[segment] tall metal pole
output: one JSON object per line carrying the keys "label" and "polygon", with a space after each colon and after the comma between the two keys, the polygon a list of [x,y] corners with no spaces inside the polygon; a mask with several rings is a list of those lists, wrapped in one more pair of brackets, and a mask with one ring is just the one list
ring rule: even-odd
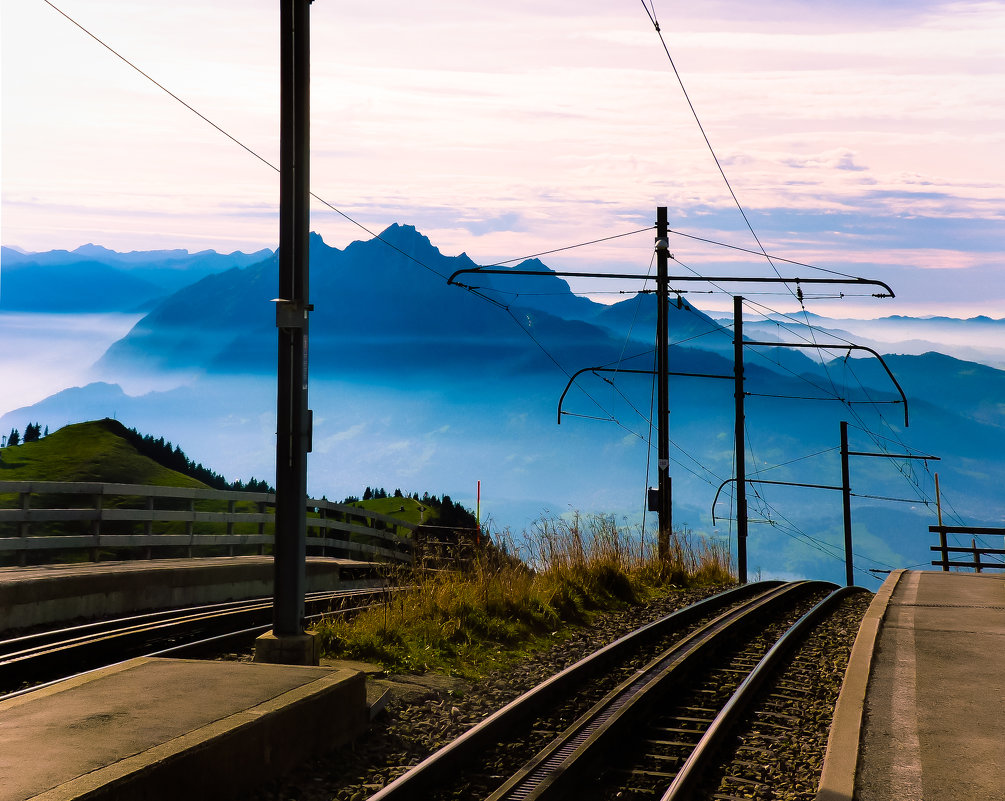
{"label": "tall metal pole", "polygon": [[850,476],[849,459],[848,436],[848,421],[840,421],[840,443],[842,478],[843,521],[844,527],[844,543],[846,574],[846,586],[854,586],[852,542]]}
{"label": "tall metal pole", "polygon": [[658,207],[656,247],[657,263],[657,330],[656,334],[658,398],[658,554],[660,559],[667,558],[672,530],[672,506],[669,470],[669,409],[668,386],[668,228],[667,207]]}
{"label": "tall metal pole", "polygon": [[735,296],[733,316],[734,324],[734,391],[735,407],[734,424],[736,485],[737,553],[738,579],[741,584],[747,583],[747,548],[748,518],[746,490],[745,457],[744,362],[743,352],[742,296]]}
{"label": "tall metal pole", "polygon": [[274,604],[273,632],[278,638],[303,634],[306,546],[306,456],[310,435],[310,415],[307,405],[308,365],[308,286],[309,200],[309,0],[281,0],[281,75],[279,295],[276,306],[278,338],[276,487],[277,491],[274,560]]}

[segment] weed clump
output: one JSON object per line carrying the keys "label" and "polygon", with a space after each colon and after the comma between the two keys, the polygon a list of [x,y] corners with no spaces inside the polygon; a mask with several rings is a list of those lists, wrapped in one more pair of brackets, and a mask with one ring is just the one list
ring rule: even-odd
{"label": "weed clump", "polygon": [[511,662],[551,641],[565,626],[586,624],[596,612],[625,608],[679,588],[733,583],[729,555],[724,544],[697,538],[686,529],[671,536],[669,551],[663,559],[608,515],[582,516],[576,513],[567,518],[542,518],[518,541],[507,532],[490,537],[469,569],[459,572],[427,572],[411,577],[411,588],[394,593],[385,603],[351,618],[327,618],[317,628],[324,652],[330,656],[375,661],[395,671],[416,672],[438,670],[472,679]]}

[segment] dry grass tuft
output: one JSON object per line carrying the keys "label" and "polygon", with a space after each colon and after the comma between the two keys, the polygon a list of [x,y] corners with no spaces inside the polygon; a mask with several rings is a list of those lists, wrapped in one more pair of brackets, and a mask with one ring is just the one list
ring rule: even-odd
{"label": "dry grass tuft", "polygon": [[673,534],[668,558],[660,561],[651,548],[640,548],[638,537],[608,516],[574,514],[567,518],[543,518],[517,542],[508,532],[497,534],[468,572],[442,573],[421,575],[414,590],[397,594],[389,601],[350,620],[328,618],[318,628],[326,654],[375,661],[395,670],[420,672],[434,668],[472,679],[533,649],[565,625],[586,623],[593,612],[622,608],[676,588],[731,583],[734,579],[726,546],[695,536],[687,530]]}

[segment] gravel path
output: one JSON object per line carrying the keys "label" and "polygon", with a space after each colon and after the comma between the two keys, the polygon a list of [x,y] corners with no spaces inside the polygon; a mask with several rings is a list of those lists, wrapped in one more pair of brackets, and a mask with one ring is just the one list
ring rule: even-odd
{"label": "gravel path", "polygon": [[499,708],[562,669],[639,626],[713,594],[716,590],[682,591],[639,608],[599,616],[592,626],[574,629],[566,640],[506,671],[490,675],[473,686],[443,677],[399,677],[392,700],[366,733],[349,746],[308,761],[281,779],[270,783],[248,797],[247,801],[361,801]]}

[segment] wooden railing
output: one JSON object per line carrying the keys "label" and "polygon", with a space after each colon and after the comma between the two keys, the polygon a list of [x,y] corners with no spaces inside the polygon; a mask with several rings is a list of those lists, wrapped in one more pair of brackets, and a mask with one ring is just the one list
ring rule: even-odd
{"label": "wooden railing", "polygon": [[[29,552],[89,550],[92,562],[111,552],[128,551],[130,558],[152,558],[154,549],[173,549],[171,555],[208,555],[212,553],[264,552],[273,545],[275,494],[108,483],[0,481],[0,556],[13,553],[18,563],[25,565]],[[353,506],[332,503],[325,500],[307,499],[307,553],[370,560],[412,562],[410,533],[417,525],[396,518]]]}
{"label": "wooden railing", "polygon": [[[940,535],[940,543],[936,546],[930,546],[931,551],[941,553],[941,559],[932,561],[932,565],[939,566],[947,573],[951,567],[969,568],[979,573],[986,569],[1005,569],[1005,548],[978,547],[973,538],[971,546],[948,546],[947,541],[947,534],[970,536],[974,538],[978,536],[992,536],[1005,537],[1005,528],[934,526],[930,526],[929,531]],[[951,560],[950,554],[970,554],[970,561]],[[982,560],[982,556],[998,557],[990,560]]]}

